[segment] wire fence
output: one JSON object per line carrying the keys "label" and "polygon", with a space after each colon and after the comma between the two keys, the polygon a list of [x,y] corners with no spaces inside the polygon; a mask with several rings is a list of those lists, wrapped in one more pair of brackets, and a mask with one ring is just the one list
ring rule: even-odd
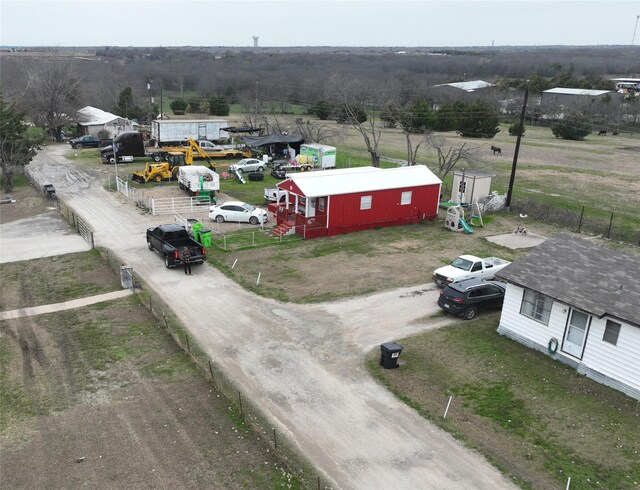
{"label": "wire fence", "polygon": [[137,275],[133,269],[123,266],[122,261],[117,255],[110,251],[99,249],[102,256],[118,274],[131,275],[131,282],[135,285],[134,292],[140,304],[150,311],[176,343],[191,359],[205,378],[210,381],[216,390],[225,397],[237,416],[249,427],[263,438],[276,453],[284,466],[299,480],[303,488],[331,489],[330,485],[323,480],[317,473],[313,466],[274,425],[256,403],[246,396],[238,386],[226,376],[218,362],[209,356],[183,325],[180,320],[162,298]]}
{"label": "wire fence", "polygon": [[587,233],[601,236],[605,238],[635,245],[640,245],[640,228],[633,224],[629,223],[628,217],[610,212],[588,208],[583,205],[579,212],[543,203],[533,199],[513,199],[511,205],[512,212],[525,214],[536,219],[554,224],[577,233]]}

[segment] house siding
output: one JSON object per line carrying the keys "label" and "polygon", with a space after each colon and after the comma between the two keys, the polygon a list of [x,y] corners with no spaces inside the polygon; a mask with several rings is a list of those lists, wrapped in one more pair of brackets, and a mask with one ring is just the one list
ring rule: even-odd
{"label": "house siding", "polygon": [[[373,191],[331,196],[331,203],[329,227],[336,233],[351,231],[354,226],[365,228],[395,224],[414,223],[423,220],[434,219],[437,213],[440,185],[435,185],[418,187],[393,189],[378,191]],[[362,196],[371,196],[371,209],[361,210],[360,205]],[[407,205],[400,205],[402,192],[412,191],[411,203]]]}
{"label": "house siding", "polygon": [[520,314],[521,305],[524,292],[523,288],[510,283],[507,287],[498,332],[531,348],[548,354],[548,344],[551,338],[557,338],[560,345],[559,349],[552,357],[577,369],[579,373],[586,375],[594,380],[623,392],[632,397],[640,400],[640,328],[616,320],[621,326],[616,347],[602,340],[607,318],[600,319],[592,316],[591,322],[586,339],[582,360],[562,352],[562,346],[567,320],[571,307],[558,301],[554,300],[549,320],[549,325],[545,325]]}
{"label": "house siding", "polygon": [[606,317],[601,319],[593,318],[582,361],[583,365],[587,368],[598,372],[605,376],[616,379],[633,388],[640,391],[640,328],[617,320],[612,320],[621,324],[619,335],[616,346],[602,340],[607,321]]}

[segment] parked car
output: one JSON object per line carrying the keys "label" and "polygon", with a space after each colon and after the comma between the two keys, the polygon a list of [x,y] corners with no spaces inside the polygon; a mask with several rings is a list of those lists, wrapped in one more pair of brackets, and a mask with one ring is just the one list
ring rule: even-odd
{"label": "parked car", "polygon": [[500,309],[503,303],[505,294],[505,284],[495,281],[486,281],[480,278],[474,278],[451,283],[444,288],[440,293],[438,301],[438,306],[444,310],[468,320],[473,319],[480,310],[491,309]]}
{"label": "parked car", "polygon": [[230,201],[220,205],[210,207],[209,218],[219,223],[227,221],[232,222],[243,222],[253,224],[265,223],[268,219],[268,213],[264,210],[243,202],[237,201]]}
{"label": "parked car", "polygon": [[265,163],[260,160],[253,158],[246,158],[241,160],[236,163],[229,166],[229,172],[236,172],[240,174],[247,172],[263,172]]}
{"label": "parked car", "polygon": [[100,141],[97,137],[90,135],[86,135],[81,137],[68,140],[72,148],[98,148],[100,145]]}
{"label": "parked car", "polygon": [[271,176],[281,180],[287,178],[286,171],[283,167],[279,166],[276,167],[275,166],[271,172]]}

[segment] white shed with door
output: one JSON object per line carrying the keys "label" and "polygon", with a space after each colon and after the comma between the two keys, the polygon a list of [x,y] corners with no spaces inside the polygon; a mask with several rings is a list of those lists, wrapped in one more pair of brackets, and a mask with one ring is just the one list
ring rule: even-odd
{"label": "white shed with door", "polygon": [[459,171],[454,171],[451,196],[450,200],[459,204],[471,204],[489,196],[491,192],[492,175],[484,172],[472,170],[461,170]]}

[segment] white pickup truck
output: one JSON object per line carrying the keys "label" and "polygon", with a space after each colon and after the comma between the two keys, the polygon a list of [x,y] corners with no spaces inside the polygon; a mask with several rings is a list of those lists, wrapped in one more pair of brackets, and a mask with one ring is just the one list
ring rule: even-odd
{"label": "white pickup truck", "polygon": [[266,201],[273,202],[285,203],[287,197],[288,191],[280,189],[276,187],[277,188],[264,188],[264,198]]}
{"label": "white pickup truck", "polygon": [[511,263],[510,262],[496,257],[481,258],[471,255],[461,255],[454,260],[451,265],[446,266],[436,269],[433,274],[433,280],[437,286],[444,287],[452,282],[479,277],[490,280],[494,278],[495,273],[496,273]]}

